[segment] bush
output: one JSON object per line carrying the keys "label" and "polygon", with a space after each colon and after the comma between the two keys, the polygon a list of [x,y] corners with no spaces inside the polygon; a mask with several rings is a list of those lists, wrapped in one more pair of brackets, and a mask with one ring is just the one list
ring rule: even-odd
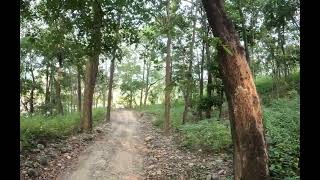
{"label": "bush", "polygon": [[202,120],[197,123],[193,124],[189,124],[189,123],[181,126],[180,128],[183,139],[182,144],[186,147],[192,149],[198,149],[200,148],[209,151],[220,151],[226,149],[230,146],[232,142],[231,140],[230,129],[225,125],[220,122],[211,120],[210,121],[206,120]]}
{"label": "bush", "polygon": [[288,178],[295,178],[299,176],[300,169],[298,166],[299,161],[300,145],[300,126],[299,111],[300,113],[299,104],[299,96],[295,93],[291,91],[288,97],[277,100],[272,101],[271,106],[263,108],[264,114],[264,119],[269,147],[269,164],[270,172],[271,176],[281,179]]}
{"label": "bush", "polygon": [[[74,133],[76,133],[80,126],[80,116],[79,112],[69,113],[69,114],[46,117],[43,115],[35,115],[30,117],[22,115],[20,118],[20,140],[22,143],[23,147],[29,148],[35,145],[33,142],[40,139],[45,139],[64,138]],[[100,121],[104,119],[104,109],[99,108],[93,110],[93,124],[96,125]]]}

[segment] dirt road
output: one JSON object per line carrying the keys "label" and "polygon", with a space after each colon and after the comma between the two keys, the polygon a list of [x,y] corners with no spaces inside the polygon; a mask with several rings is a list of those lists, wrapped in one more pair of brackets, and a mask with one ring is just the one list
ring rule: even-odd
{"label": "dirt road", "polygon": [[[111,130],[102,131],[106,133],[84,152],[79,157],[77,161],[69,170],[58,177],[57,180],[107,180],[105,179],[114,180],[137,180],[143,179],[143,166],[144,148],[143,137],[140,130],[139,117],[135,112],[127,110],[117,110],[111,114]],[[107,126],[103,126],[103,128],[108,128]]]}

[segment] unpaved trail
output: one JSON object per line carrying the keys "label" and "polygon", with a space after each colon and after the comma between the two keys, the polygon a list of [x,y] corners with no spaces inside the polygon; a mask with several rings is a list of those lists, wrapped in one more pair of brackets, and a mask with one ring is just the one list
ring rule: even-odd
{"label": "unpaved trail", "polygon": [[[141,126],[138,120],[139,116],[134,111],[124,110],[118,110],[111,113],[111,129],[102,132],[106,133],[92,145],[82,153],[74,164],[70,169],[59,176],[56,180],[104,180],[108,179],[111,180],[115,179],[120,180],[137,180],[143,179],[143,160],[145,147],[143,141],[143,136],[141,132]],[[106,123],[102,128],[110,128]]]}

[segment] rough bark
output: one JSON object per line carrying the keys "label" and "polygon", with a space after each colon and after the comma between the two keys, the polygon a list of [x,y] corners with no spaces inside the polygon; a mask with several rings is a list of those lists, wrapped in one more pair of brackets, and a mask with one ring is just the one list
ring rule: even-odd
{"label": "rough bark", "polygon": [[167,14],[167,31],[168,29],[167,37],[166,58],[165,63],[166,61],[166,66],[165,85],[166,85],[165,92],[165,103],[164,122],[164,133],[165,135],[169,135],[171,126],[170,117],[170,102],[171,98],[170,97],[171,89],[170,84],[171,86],[171,34],[169,30],[170,30],[170,0],[167,0],[166,10]]}
{"label": "rough bark", "polygon": [[110,73],[108,87],[108,94],[107,107],[106,120],[109,121],[110,121],[111,104],[112,102],[112,92],[113,82],[114,74],[115,62],[116,54],[115,56],[116,50],[117,49],[114,49],[112,54],[113,56],[111,60],[110,69]]}
{"label": "rough bark", "polygon": [[249,66],[246,60],[244,49],[241,47],[240,42],[233,25],[228,17],[227,17],[222,0],[203,0],[203,4],[206,10],[209,23],[215,36],[220,38],[224,46],[228,48],[232,52],[231,56],[221,45],[218,48],[219,65],[224,85],[229,108],[229,112],[232,136],[234,147],[234,180],[264,180],[269,178],[269,175],[267,162],[268,158],[263,126],[260,102]]}
{"label": "rough bark", "polygon": [[81,119],[81,129],[84,131],[92,131],[92,106],[93,96],[98,68],[99,61],[99,57],[101,50],[101,34],[102,18],[103,16],[100,4],[96,1],[92,1],[93,11],[93,19],[94,25],[92,31],[92,35],[90,45],[92,46],[92,50],[90,54],[89,53],[89,58],[86,65],[86,77],[85,81],[84,98],[82,114]]}

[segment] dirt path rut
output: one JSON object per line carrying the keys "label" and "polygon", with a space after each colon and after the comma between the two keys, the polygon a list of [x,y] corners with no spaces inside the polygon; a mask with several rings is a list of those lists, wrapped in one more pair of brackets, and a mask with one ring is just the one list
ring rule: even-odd
{"label": "dirt path rut", "polygon": [[143,161],[144,153],[143,149],[145,149],[143,141],[143,137],[140,128],[141,126],[138,120],[139,116],[134,111],[124,110],[117,110],[111,114],[111,130],[107,123],[102,127],[108,129],[102,137],[82,153],[74,164],[69,170],[58,177],[57,180],[103,180],[107,179],[112,180],[137,180],[143,179]]}

